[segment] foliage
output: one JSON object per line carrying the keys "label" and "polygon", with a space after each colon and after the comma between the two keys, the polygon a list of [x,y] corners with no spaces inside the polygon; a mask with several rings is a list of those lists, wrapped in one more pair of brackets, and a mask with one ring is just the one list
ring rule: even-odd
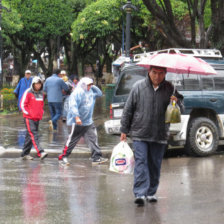
{"label": "foliage", "polygon": [[[13,93],[14,89],[4,88],[0,91],[0,92],[2,95],[9,94],[13,94]],[[15,95],[13,95],[13,96],[14,96]]]}
{"label": "foliage", "polygon": [[67,0],[67,5],[60,0],[40,0],[36,1],[26,0],[18,1],[13,5],[20,14],[21,15],[21,19],[23,23],[23,31],[19,34],[30,39],[34,39],[38,41],[45,40],[48,38],[55,38],[55,36],[60,36],[65,33],[69,32],[70,26],[72,22],[72,10],[71,6]]}
{"label": "foliage", "polygon": [[14,94],[13,95],[13,90],[15,89],[3,88],[0,92],[1,93],[0,95],[3,95],[3,110],[6,111],[10,112],[17,111],[18,109],[17,104],[17,100]]}
{"label": "foliage", "polygon": [[118,29],[118,22],[121,16],[121,12],[119,8],[119,5],[117,0],[99,0],[99,1],[92,3],[81,12],[78,17],[75,21],[72,26],[73,39],[77,42],[81,41],[84,44],[88,44],[88,41],[93,40],[90,42],[94,42],[97,38],[101,38],[105,37],[109,35],[113,32]]}

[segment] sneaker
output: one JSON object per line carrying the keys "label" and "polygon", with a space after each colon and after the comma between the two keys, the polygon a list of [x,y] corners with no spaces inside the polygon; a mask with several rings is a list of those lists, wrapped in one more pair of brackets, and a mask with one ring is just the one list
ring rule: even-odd
{"label": "sneaker", "polygon": [[52,120],[50,120],[48,121],[49,125],[49,131],[53,131],[53,125]]}
{"label": "sneaker", "polygon": [[67,157],[63,157],[60,161],[59,159],[59,163],[63,166],[69,166],[70,164],[68,161]]}
{"label": "sneaker", "polygon": [[33,160],[34,158],[33,157],[29,155],[26,155],[21,158],[24,160]]}
{"label": "sneaker", "polygon": [[41,160],[42,160],[48,156],[49,155],[45,152],[42,152],[40,156]]}
{"label": "sneaker", "polygon": [[157,196],[155,195],[151,195],[153,196],[147,196],[146,199],[148,202],[157,202],[158,200]]}
{"label": "sneaker", "polygon": [[101,164],[106,162],[109,160],[106,158],[101,157],[97,159],[93,159],[92,162],[92,164],[95,165]]}
{"label": "sneaker", "polygon": [[139,206],[144,206],[145,202],[145,196],[138,196],[137,198],[136,196],[134,203],[138,205]]}

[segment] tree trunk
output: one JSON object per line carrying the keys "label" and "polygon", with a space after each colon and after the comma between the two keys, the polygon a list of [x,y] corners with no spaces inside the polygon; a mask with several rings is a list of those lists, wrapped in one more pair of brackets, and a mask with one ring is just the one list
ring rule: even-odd
{"label": "tree trunk", "polygon": [[224,54],[224,12],[223,14],[224,8],[224,4],[223,0],[211,0],[212,21],[212,25],[211,40],[211,46],[220,49]]}
{"label": "tree trunk", "polygon": [[198,16],[199,30],[200,40],[199,47],[202,48],[207,48],[206,34],[204,23],[204,13],[205,7],[207,0],[201,0],[200,2],[200,6],[198,10]]}
{"label": "tree trunk", "polygon": [[173,14],[171,5],[170,0],[166,0],[162,6],[158,5],[156,0],[143,0],[144,3],[153,16],[156,18],[158,27],[161,31],[163,35],[169,43],[175,47],[189,47],[191,46],[190,41],[187,40],[181,32],[180,32],[175,24],[175,22]]}

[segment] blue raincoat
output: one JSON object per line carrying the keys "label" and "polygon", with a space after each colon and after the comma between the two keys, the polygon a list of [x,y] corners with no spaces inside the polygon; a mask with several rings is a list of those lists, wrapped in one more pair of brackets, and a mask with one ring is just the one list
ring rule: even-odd
{"label": "blue raincoat", "polygon": [[21,111],[20,104],[21,99],[23,95],[23,94],[27,88],[28,89],[31,85],[32,81],[32,78],[26,79],[28,78],[25,77],[21,78],[21,79],[17,85],[14,91],[14,92],[18,97],[18,104],[17,104],[20,111]]}
{"label": "blue raincoat", "polygon": [[76,88],[72,93],[69,98],[69,110],[67,116],[67,125],[71,125],[76,122],[75,121],[75,117],[79,117],[81,119],[82,123],[83,126],[87,126],[92,124],[93,122],[92,117],[94,109],[95,101],[97,97],[101,97],[103,95],[102,94],[101,90],[97,87],[93,85],[88,92],[87,87],[87,85],[90,84],[92,79],[86,77],[81,79]]}

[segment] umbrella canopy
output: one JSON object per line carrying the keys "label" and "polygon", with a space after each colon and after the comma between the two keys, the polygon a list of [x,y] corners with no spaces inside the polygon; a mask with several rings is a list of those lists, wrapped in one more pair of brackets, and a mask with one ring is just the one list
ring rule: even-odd
{"label": "umbrella canopy", "polygon": [[157,54],[149,56],[143,59],[139,62],[136,64],[142,67],[149,69],[151,65],[152,66],[164,67],[167,68],[167,72],[182,73],[186,73],[206,75],[217,74],[213,67],[203,60],[202,59],[187,55],[182,54],[178,54],[160,53],[162,54]]}

